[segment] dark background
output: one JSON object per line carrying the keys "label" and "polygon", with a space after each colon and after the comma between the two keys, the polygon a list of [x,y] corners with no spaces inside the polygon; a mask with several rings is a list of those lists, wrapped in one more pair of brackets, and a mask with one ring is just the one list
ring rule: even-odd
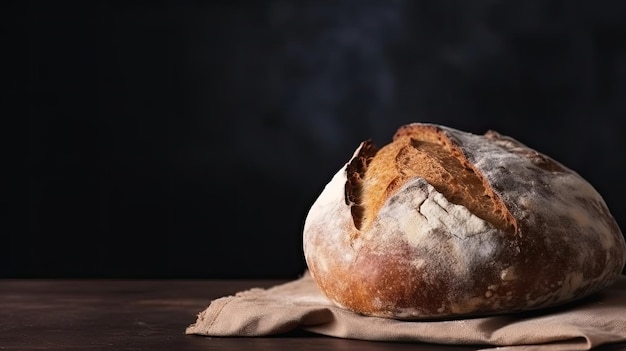
{"label": "dark background", "polygon": [[301,247],[301,231],[306,212],[330,177],[346,162],[360,141],[371,138],[379,145],[387,143],[398,126],[416,121],[437,123],[480,134],[490,129],[512,136],[576,170],[596,187],[623,228],[626,224],[626,164],[623,120],[626,110],[626,2],[620,1],[272,1],[126,2],[26,2],[28,6],[7,10],[2,16],[16,21],[10,35],[25,46],[29,132],[27,147],[27,225],[6,233],[0,264],[1,277],[67,277],[292,278],[305,270]]}

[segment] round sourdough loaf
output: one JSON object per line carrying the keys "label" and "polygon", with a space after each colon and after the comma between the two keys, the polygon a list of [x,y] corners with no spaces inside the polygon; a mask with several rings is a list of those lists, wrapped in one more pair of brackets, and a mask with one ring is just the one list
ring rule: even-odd
{"label": "round sourdough loaf", "polygon": [[369,141],[362,142],[348,163],[333,177],[313,204],[306,218],[303,234],[303,249],[309,271],[322,292],[337,305],[360,314],[400,319],[452,318],[516,312],[558,305],[585,297],[613,283],[620,274],[626,261],[626,245],[620,229],[600,194],[576,172],[515,140],[492,131],[477,135],[438,125],[416,123],[403,126],[396,132],[392,142],[379,149]]}

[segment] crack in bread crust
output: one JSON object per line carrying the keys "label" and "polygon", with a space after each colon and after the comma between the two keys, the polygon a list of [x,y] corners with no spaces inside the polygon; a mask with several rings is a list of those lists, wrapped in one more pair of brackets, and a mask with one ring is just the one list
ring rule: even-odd
{"label": "crack in bread crust", "polygon": [[517,223],[507,208],[493,191],[488,182],[470,163],[452,139],[448,138],[442,130],[428,126],[417,126],[413,125],[402,129],[393,137],[393,142],[379,149],[360,177],[360,203],[354,217],[358,229],[367,229],[388,197],[393,195],[401,186],[414,177],[422,177],[439,191],[452,203],[463,205],[480,218],[489,222],[502,231],[514,233],[517,227]]}
{"label": "crack in bread crust", "polygon": [[369,140],[362,143],[355,155],[346,167],[346,175],[347,179],[344,191],[345,202],[350,208],[354,225],[359,231],[363,225],[365,209],[365,205],[363,202],[363,180],[365,177],[365,173],[370,163],[378,150],[376,146]]}

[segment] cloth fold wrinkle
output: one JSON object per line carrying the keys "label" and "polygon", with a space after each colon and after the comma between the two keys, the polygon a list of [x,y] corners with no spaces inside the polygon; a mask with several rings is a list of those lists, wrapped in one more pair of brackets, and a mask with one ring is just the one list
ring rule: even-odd
{"label": "cloth fold wrinkle", "polygon": [[187,327],[185,333],[209,336],[224,336],[255,337],[283,334],[298,328],[322,335],[342,338],[379,341],[423,342],[428,343],[466,345],[484,345],[486,350],[496,346],[500,350],[512,351],[545,350],[555,351],[566,350],[588,350],[607,343],[626,342],[626,276],[620,276],[613,285],[587,299],[561,307],[523,313],[440,321],[404,321],[359,315],[336,306],[321,293],[309,273],[305,272],[303,276],[295,280],[266,289],[255,288],[213,300],[205,310],[199,313],[196,321]]}

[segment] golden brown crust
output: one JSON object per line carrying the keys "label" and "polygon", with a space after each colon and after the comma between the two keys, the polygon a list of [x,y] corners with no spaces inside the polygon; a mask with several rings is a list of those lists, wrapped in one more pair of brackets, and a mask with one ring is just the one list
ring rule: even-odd
{"label": "golden brown crust", "polygon": [[582,298],[612,283],[620,273],[626,261],[626,244],[620,230],[599,194],[580,176],[547,156],[529,148],[515,140],[491,131],[481,137],[438,125],[414,123],[400,128],[388,145],[378,149],[369,141],[362,143],[349,163],[331,180],[308,213],[304,230],[304,252],[310,272],[322,291],[338,305],[362,314],[405,319],[440,318],[501,313],[547,307]]}

